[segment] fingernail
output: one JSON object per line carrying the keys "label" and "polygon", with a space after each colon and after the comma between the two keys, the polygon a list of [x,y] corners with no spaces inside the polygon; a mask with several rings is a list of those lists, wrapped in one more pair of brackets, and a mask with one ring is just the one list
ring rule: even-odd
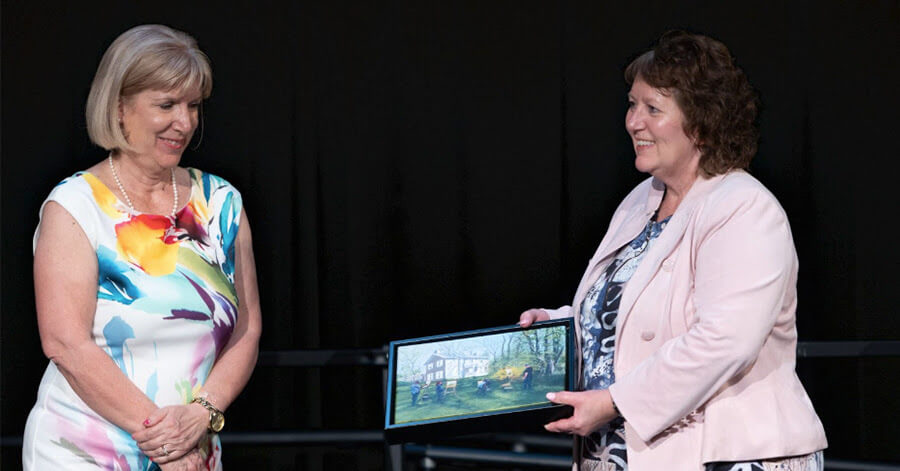
{"label": "fingernail", "polygon": [[151,423],[150,422],[149,418],[147,419],[142,423],[146,426],[147,426]]}
{"label": "fingernail", "polygon": [[551,392],[546,394],[546,398],[551,401],[555,399],[556,394]]}

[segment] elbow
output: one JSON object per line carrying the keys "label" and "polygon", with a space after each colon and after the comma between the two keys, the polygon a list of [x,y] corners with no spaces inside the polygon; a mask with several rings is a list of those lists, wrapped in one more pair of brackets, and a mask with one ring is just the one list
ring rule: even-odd
{"label": "elbow", "polygon": [[735,343],[732,360],[736,367],[737,372],[743,371],[755,363],[759,355],[762,346],[759,342],[753,341],[750,339],[740,338]]}
{"label": "elbow", "polygon": [[752,366],[757,360],[763,345],[763,342],[751,335],[742,334],[739,332],[729,338],[728,344],[724,349],[732,375],[739,374]]}
{"label": "elbow", "polygon": [[58,363],[62,355],[64,348],[60,342],[53,340],[41,339],[41,346],[44,356],[52,362],[54,363]]}
{"label": "elbow", "polygon": [[44,355],[59,368],[65,370],[69,369],[68,366],[71,362],[70,360],[76,347],[63,339],[46,336],[41,336],[41,345]]}
{"label": "elbow", "polygon": [[715,359],[725,371],[726,376],[740,373],[755,363],[766,339],[737,328],[724,330],[719,328],[706,332],[703,350],[709,353],[709,359]]}
{"label": "elbow", "polygon": [[259,353],[259,343],[262,331],[261,325],[255,325],[248,328],[248,329],[245,335],[246,341],[249,347],[252,357],[252,363],[255,365],[257,361]]}
{"label": "elbow", "polygon": [[248,329],[248,338],[252,343],[252,344],[258,352],[258,347],[262,332],[262,328],[261,324],[257,324]]}

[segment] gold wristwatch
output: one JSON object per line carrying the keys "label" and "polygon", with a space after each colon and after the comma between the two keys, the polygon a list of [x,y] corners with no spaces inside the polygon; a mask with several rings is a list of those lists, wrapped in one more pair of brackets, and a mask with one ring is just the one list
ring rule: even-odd
{"label": "gold wristwatch", "polygon": [[208,428],[211,432],[217,433],[221,431],[224,426],[225,420],[223,412],[218,409],[203,397],[195,397],[192,401],[192,403],[198,403],[208,410],[210,412]]}

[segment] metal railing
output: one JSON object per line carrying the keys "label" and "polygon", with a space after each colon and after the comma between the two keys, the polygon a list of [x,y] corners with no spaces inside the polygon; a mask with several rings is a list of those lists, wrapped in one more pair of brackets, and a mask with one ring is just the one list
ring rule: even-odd
{"label": "metal railing", "polygon": [[[439,461],[457,461],[486,464],[500,464],[516,468],[570,469],[572,462],[571,453],[538,453],[526,451],[531,447],[570,449],[571,440],[566,437],[524,434],[493,434],[491,442],[504,443],[513,451],[421,444],[392,445],[387,451],[393,470],[401,469],[405,456],[421,457],[420,467],[433,470]],[[288,445],[304,446],[362,444],[384,444],[383,430],[321,430],[311,431],[231,432],[220,434],[224,444],[251,446]],[[260,353],[258,366],[271,367],[371,366],[383,368],[387,366],[387,347],[371,349],[266,351]],[[798,358],[879,357],[900,356],[900,341],[835,341],[831,342],[799,342],[797,352]],[[880,463],[825,458],[825,469],[829,471],[900,471],[900,464]],[[7,448],[22,448],[22,436],[0,436],[0,446]]]}

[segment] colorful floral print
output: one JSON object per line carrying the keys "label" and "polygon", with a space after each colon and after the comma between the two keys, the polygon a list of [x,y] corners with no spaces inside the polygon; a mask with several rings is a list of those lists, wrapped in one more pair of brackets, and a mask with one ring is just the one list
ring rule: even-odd
{"label": "colorful floral print", "polygon": [[[174,217],[133,212],[105,185],[91,173],[80,172],[58,184],[47,199],[63,206],[81,226],[96,252],[98,262],[97,301],[92,334],[95,341],[135,385],[159,406],[189,403],[203,384],[216,359],[229,340],[238,317],[238,301],[234,286],[234,245],[238,231],[242,207],[240,194],[226,180],[189,168],[192,185],[190,200]],[[26,469],[69,469],[150,470],[159,469],[138,448],[128,433],[96,414],[76,394],[52,362],[48,365],[26,428],[23,458]],[[209,470],[221,469],[221,447],[217,435],[203,443],[203,458]]]}

